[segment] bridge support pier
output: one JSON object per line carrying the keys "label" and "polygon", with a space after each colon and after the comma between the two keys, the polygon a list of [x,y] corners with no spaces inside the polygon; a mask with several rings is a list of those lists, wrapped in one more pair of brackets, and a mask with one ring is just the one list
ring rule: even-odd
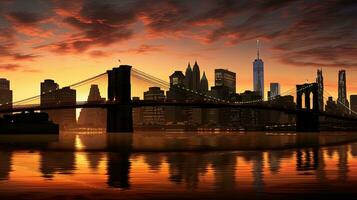
{"label": "bridge support pier", "polygon": [[131,82],[130,80],[131,66],[127,65],[122,65],[117,68],[113,68],[112,70],[107,71],[108,75],[108,101],[117,101],[121,103],[119,104],[112,105],[107,108],[107,132],[133,132],[132,108],[131,101]]}
{"label": "bridge support pier", "polygon": [[[310,84],[297,85],[296,87],[297,91],[296,100],[297,104],[296,125],[296,131],[301,132],[318,132],[319,130],[319,116],[318,95],[318,87],[317,83],[308,83]],[[310,94],[312,93],[313,103],[314,104],[310,105]],[[302,108],[302,101],[304,100],[305,102],[305,108]],[[305,99],[301,99],[304,93]]]}

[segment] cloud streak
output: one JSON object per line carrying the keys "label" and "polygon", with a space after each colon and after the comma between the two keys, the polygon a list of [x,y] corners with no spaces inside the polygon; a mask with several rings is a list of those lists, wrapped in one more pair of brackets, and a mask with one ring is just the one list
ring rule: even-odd
{"label": "cloud streak", "polygon": [[[0,57],[10,57],[14,60],[31,60],[37,57],[31,52],[20,54],[17,38],[13,35],[24,34],[29,37],[40,38],[52,38],[48,42],[31,46],[34,51],[45,52],[51,52],[57,54],[87,54],[93,57],[103,57],[111,53],[97,50],[118,44],[140,37],[145,41],[136,48],[129,48],[128,53],[141,54],[162,50],[162,45],[147,45],[148,43],[153,44],[156,38],[164,38],[187,39],[200,42],[203,46],[218,43],[229,45],[238,45],[246,41],[258,39],[270,40],[274,58],[282,63],[297,66],[357,67],[354,56],[356,55],[357,33],[357,5],[356,1],[332,0],[322,2],[311,1],[255,0],[247,1],[219,0],[191,1],[187,0],[177,1],[144,1],[140,0],[122,1],[107,0],[97,1],[90,0],[70,1],[53,0],[52,11],[45,15],[39,10],[21,10],[15,9],[8,11],[2,10],[0,14],[5,22],[0,33]],[[59,36],[54,35],[56,32],[64,33]],[[10,7],[10,3],[5,3]]]}

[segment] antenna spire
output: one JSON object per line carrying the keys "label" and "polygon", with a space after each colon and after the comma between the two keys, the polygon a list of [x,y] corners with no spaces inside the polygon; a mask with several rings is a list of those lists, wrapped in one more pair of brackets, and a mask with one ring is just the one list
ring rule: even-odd
{"label": "antenna spire", "polygon": [[257,40],[257,59],[259,60],[260,59],[260,55],[258,54],[260,53],[259,50],[260,52],[259,40]]}

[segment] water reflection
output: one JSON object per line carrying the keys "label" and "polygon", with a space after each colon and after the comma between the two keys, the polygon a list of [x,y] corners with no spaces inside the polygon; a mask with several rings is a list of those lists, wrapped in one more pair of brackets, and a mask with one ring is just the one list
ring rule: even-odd
{"label": "water reflection", "polygon": [[42,174],[42,176],[46,179],[53,179],[55,173],[63,174],[73,174],[76,169],[75,164],[75,156],[74,152],[59,152],[47,151],[43,151],[41,152],[40,153],[40,163],[39,170]]}
{"label": "water reflection", "polygon": [[0,181],[3,180],[7,180],[12,169],[11,170],[12,160],[12,151],[0,151]]}
{"label": "water reflection", "polygon": [[[43,191],[43,187],[61,187],[61,190],[69,190],[74,193],[84,191],[81,185],[90,186],[87,190],[110,188],[114,190],[106,191],[101,195],[108,195],[116,191],[125,191],[139,198],[139,194],[153,195],[180,194],[184,191],[188,194],[206,192],[213,196],[229,194],[236,192],[253,195],[254,198],[263,198],[270,194],[279,195],[317,193],[322,191],[337,192],[347,194],[356,193],[351,189],[357,181],[357,172],[352,170],[357,168],[357,159],[356,155],[357,143],[353,143],[355,136],[343,134],[339,139],[333,134],[317,134],[313,136],[296,134],[290,135],[282,135],[262,134],[260,138],[254,138],[245,134],[233,136],[230,141],[224,137],[214,135],[213,139],[204,134],[190,137],[184,134],[174,134],[163,138],[156,134],[139,136],[134,134],[60,135],[59,141],[50,140],[45,146],[43,138],[40,145],[48,148],[35,149],[31,145],[31,151],[25,151],[22,145],[20,149],[5,148],[0,150],[0,183],[5,183],[0,192],[10,188],[18,188],[17,192],[21,192],[27,185],[31,185],[31,192]],[[173,150],[169,145],[174,145],[174,149],[183,150],[183,146],[187,146],[191,150],[201,150],[214,147],[232,148],[235,144],[237,149],[242,148],[246,150],[228,151],[186,151],[154,152],[138,152],[139,149],[157,151],[161,148]],[[257,147],[262,150],[248,150],[250,146]],[[56,190],[47,192],[57,196]]]}

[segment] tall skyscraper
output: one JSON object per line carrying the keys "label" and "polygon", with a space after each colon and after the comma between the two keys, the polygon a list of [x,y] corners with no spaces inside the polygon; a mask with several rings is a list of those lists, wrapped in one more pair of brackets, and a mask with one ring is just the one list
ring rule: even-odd
{"label": "tall skyscraper", "polygon": [[280,84],[278,83],[270,83],[270,91],[268,93],[268,98],[271,99],[272,99],[278,96],[279,94],[280,96]]}
{"label": "tall skyscraper", "polygon": [[195,91],[199,91],[200,89],[200,70],[196,60],[195,63],[193,67],[192,78],[192,84],[193,82],[192,89]]}
{"label": "tall skyscraper", "polygon": [[193,85],[192,73],[192,69],[190,63],[188,63],[188,65],[186,69],[185,76],[185,88],[190,89],[192,89]]}
{"label": "tall skyscraper", "polygon": [[253,65],[253,85],[254,91],[259,93],[260,94],[263,99],[264,97],[264,63],[262,59],[260,59],[259,50],[260,52],[259,45],[259,40],[257,40],[257,58],[254,60]]}
{"label": "tall skyscraper", "polygon": [[205,73],[204,71],[200,82],[200,91],[203,93],[207,93],[208,91],[208,82],[207,78],[205,74]]}
{"label": "tall skyscraper", "polygon": [[348,109],[347,108],[349,107],[349,103],[347,99],[346,84],[346,74],[345,70],[340,70],[338,76],[338,95],[337,104],[340,108],[342,112],[347,113],[348,113]]}
{"label": "tall skyscraper", "polygon": [[317,71],[317,75],[316,82],[318,85],[318,96],[319,110],[322,111],[324,110],[324,92],[323,94],[324,88],[323,77],[322,73],[322,69],[318,69]]}
{"label": "tall skyscraper", "polygon": [[11,89],[10,91],[10,81],[6,79],[2,78],[0,78],[0,103],[2,108],[10,108],[12,107],[13,97],[13,93]]}
{"label": "tall skyscraper", "polygon": [[215,69],[215,86],[223,86],[228,87],[229,91],[230,94],[235,93],[236,93],[236,75],[235,73],[225,69]]}
{"label": "tall skyscraper", "polygon": [[[92,127],[97,127],[104,128],[106,125],[106,110],[101,108],[83,108],[80,113],[78,120],[78,124],[83,126]],[[99,90],[98,85],[93,84],[92,86],[91,84],[90,90],[87,101],[90,102],[104,102],[106,98],[102,98]]]}

